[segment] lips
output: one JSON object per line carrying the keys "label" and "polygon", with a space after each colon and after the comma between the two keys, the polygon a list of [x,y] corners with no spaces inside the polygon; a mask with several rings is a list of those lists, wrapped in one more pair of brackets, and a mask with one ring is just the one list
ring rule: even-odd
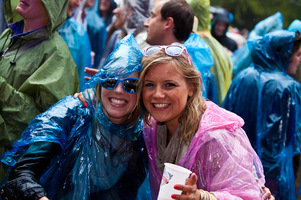
{"label": "lips", "polygon": [[123,106],[127,104],[127,100],[123,99],[115,98],[111,97],[110,99],[109,97],[109,100],[113,106],[118,107],[119,107]]}
{"label": "lips", "polygon": [[170,104],[164,103],[152,103],[154,109],[159,110],[164,110],[170,106]]}
{"label": "lips", "polygon": [[20,6],[29,6],[29,4],[25,1],[23,1],[21,0],[19,3]]}

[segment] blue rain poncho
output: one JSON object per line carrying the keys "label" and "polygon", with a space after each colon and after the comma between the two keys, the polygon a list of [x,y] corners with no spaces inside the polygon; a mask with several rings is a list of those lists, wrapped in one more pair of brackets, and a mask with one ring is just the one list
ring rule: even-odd
{"label": "blue rain poncho", "polygon": [[[248,39],[252,39],[257,37],[259,36],[263,36],[268,33],[279,30],[283,30],[283,18],[281,13],[277,11],[277,13],[259,22],[250,33]],[[244,44],[241,48],[237,50],[231,55],[231,59],[233,63],[233,76],[235,76],[242,70],[248,67],[252,62],[250,55],[250,52],[247,44]]]}
{"label": "blue rain poncho", "polygon": [[248,41],[253,64],[239,73],[233,80],[223,104],[225,108],[236,113],[244,119],[245,123],[243,127],[247,134],[253,147],[256,151],[262,161],[266,179],[266,185],[278,199],[296,200],[294,173],[292,163],[292,158],[300,152],[301,120],[301,85],[286,73],[289,66],[293,45],[296,33],[282,30],[270,33],[262,37]]}
{"label": "blue rain poncho", "polygon": [[201,71],[202,85],[202,94],[205,99],[209,99],[214,102],[218,104],[217,90],[217,86],[214,77],[210,71],[211,66],[212,67],[213,63],[213,59],[211,55],[210,49],[209,47],[200,36],[194,33],[192,33],[189,38],[185,41],[184,46],[186,47],[189,54],[192,60],[194,66],[200,73]]}
{"label": "blue rain poncho", "polygon": [[73,20],[72,18],[68,18],[63,25],[58,31],[60,36],[64,39],[69,49],[73,59],[77,67],[79,80],[79,91],[82,91],[83,87],[83,85],[87,82],[84,78],[85,74],[86,75],[84,71],[85,67],[91,67],[91,47],[89,38],[86,30],[82,24]]}
{"label": "blue rain poncho", "polygon": [[[50,165],[43,170],[39,181],[47,193],[47,197],[52,200],[59,199],[79,199],[83,200],[94,199],[135,199],[138,188],[145,176],[143,148],[144,143],[141,132],[142,124],[141,118],[135,124],[125,124],[117,125],[113,124],[103,112],[101,103],[96,96],[95,86],[99,84],[101,73],[108,73],[116,75],[120,78],[124,78],[132,73],[141,69],[140,63],[143,55],[141,49],[131,34],[118,44],[114,51],[108,58],[104,66],[86,85],[86,89],[83,93],[88,106],[84,107],[80,100],[69,96],[60,101],[48,110],[35,118],[23,133],[19,140],[15,143],[13,149],[7,152],[1,157],[1,161],[10,166],[14,166],[18,159],[30,145],[35,144],[54,143],[59,144],[60,150],[51,160]],[[18,186],[10,184],[11,193],[18,194],[17,190]],[[25,196],[32,192],[31,188],[26,188]]]}

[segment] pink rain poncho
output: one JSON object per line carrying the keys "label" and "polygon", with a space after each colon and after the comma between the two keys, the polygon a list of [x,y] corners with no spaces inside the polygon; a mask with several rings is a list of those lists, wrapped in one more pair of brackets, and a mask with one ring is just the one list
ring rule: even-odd
{"label": "pink rain poncho", "polygon": [[[252,147],[245,133],[242,128],[244,121],[237,115],[221,108],[207,100],[206,105],[207,109],[203,115],[197,132],[192,140],[186,153],[177,164],[186,168],[197,174],[198,178],[197,185],[198,189],[202,189],[211,192],[216,196],[218,200],[230,200],[237,199],[252,200],[261,199],[261,192],[260,185],[264,185],[264,176],[261,162]],[[162,174],[156,165],[157,156],[156,141],[157,122],[154,119],[151,128],[145,125],[143,132],[148,154],[149,162],[149,169],[150,185],[153,199],[157,198],[158,193],[161,181]]]}

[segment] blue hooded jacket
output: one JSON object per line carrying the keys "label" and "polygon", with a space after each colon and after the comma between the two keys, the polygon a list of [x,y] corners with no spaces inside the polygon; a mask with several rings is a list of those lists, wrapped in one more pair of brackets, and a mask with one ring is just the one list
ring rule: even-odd
{"label": "blue hooded jacket", "polygon": [[295,33],[283,30],[273,32],[249,41],[248,43],[252,60],[252,65],[239,73],[233,80],[226,97],[223,103],[223,107],[239,115],[244,119],[245,123],[243,127],[247,134],[253,147],[261,159],[263,164],[266,178],[266,185],[278,199],[284,199],[295,200],[296,198],[294,173],[292,163],[293,156],[300,153],[301,119],[301,85],[286,73],[289,65],[292,54],[293,42],[295,39]]}

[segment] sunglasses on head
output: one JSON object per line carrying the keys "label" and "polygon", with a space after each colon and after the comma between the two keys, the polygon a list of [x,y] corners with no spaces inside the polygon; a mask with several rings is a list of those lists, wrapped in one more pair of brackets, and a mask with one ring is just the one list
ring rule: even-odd
{"label": "sunglasses on head", "polygon": [[154,45],[156,46],[151,46],[144,50],[144,55],[147,57],[153,55],[158,52],[162,49],[164,49],[166,54],[170,56],[176,57],[181,55],[183,51],[185,51],[187,58],[188,61],[191,66],[191,61],[188,54],[187,50],[184,46],[178,45],[160,46],[158,46]]}
{"label": "sunglasses on head", "polygon": [[113,90],[118,84],[120,81],[122,84],[123,88],[127,93],[134,94],[137,92],[137,84],[139,80],[138,78],[128,77],[129,78],[120,79],[116,76],[111,74],[102,74],[100,83],[102,87],[109,90]]}

